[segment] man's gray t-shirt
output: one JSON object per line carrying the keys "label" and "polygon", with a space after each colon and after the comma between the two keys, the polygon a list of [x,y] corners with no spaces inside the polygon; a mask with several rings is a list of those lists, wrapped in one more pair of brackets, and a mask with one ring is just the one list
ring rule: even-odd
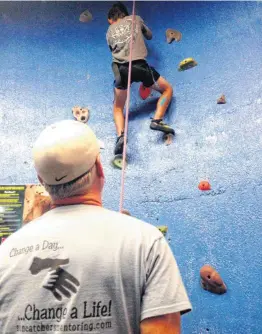
{"label": "man's gray t-shirt", "polygon": [[140,321],[146,318],[169,313],[190,311],[191,307],[175,260],[165,239],[155,227],[134,218],[96,206],[82,205],[73,205],[55,208],[22,228],[7,239],[0,247],[0,334],[10,334],[30,332],[35,333],[52,333],[61,334],[69,332],[82,333],[90,332],[115,334],[132,333],[139,333]]}
{"label": "man's gray t-shirt", "polygon": [[[112,53],[113,61],[119,63],[125,63],[129,61],[130,48],[130,44],[132,29],[132,15],[125,17],[118,22],[111,24],[108,29],[106,36],[107,42],[109,46]],[[147,49],[144,41],[144,37],[142,31],[148,29],[144,22],[140,16],[135,16],[134,27],[132,51],[132,60],[141,60],[146,58],[147,54]]]}

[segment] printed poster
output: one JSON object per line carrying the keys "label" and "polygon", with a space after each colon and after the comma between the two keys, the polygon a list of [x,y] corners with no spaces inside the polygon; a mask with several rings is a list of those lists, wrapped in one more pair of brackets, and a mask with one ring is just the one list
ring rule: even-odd
{"label": "printed poster", "polygon": [[30,184],[28,185],[1,185],[0,188],[0,244],[5,241],[6,238],[20,228],[25,224],[38,217],[50,209],[50,199],[43,186],[39,184]]}

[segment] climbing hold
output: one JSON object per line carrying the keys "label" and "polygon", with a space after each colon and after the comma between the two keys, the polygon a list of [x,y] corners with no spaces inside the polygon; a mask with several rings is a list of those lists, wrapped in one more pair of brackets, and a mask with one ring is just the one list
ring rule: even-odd
{"label": "climbing hold", "polygon": [[168,44],[170,44],[174,41],[178,42],[182,39],[182,35],[181,32],[178,31],[173,29],[167,29],[166,32],[166,40]]}
{"label": "climbing hold", "polygon": [[170,133],[168,134],[164,134],[163,137],[164,142],[166,146],[168,146],[173,142],[174,136],[174,135]]}
{"label": "climbing hold", "polygon": [[217,104],[225,104],[226,102],[225,95],[220,95],[222,96],[218,99],[217,100]]}
{"label": "climbing hold", "polygon": [[179,63],[178,71],[184,71],[194,67],[197,66],[197,62],[192,58],[187,58],[185,59]]}
{"label": "climbing hold", "polygon": [[148,97],[151,93],[151,88],[147,87],[145,87],[142,83],[139,88],[139,92],[140,96],[143,100],[147,99]]}
{"label": "climbing hold", "polygon": [[168,227],[166,226],[161,225],[163,226],[157,226],[157,227],[161,233],[165,236],[168,230]]}
{"label": "climbing hold", "polygon": [[[123,156],[122,154],[119,154],[115,155],[112,161],[112,165],[117,168],[120,169],[122,169],[123,165]],[[125,160],[126,166],[128,161],[127,158],[126,156],[126,158],[126,162]]]}
{"label": "climbing hold", "polygon": [[92,14],[87,10],[86,10],[80,14],[79,21],[83,23],[87,23],[91,21],[92,19]]}
{"label": "climbing hold", "polygon": [[210,292],[218,294],[222,294],[226,292],[227,288],[218,272],[211,266],[209,265],[204,265],[200,270],[201,284],[202,288]]}
{"label": "climbing hold", "polygon": [[198,186],[199,190],[200,190],[204,191],[211,190],[211,186],[209,182],[207,181],[201,181]]}
{"label": "climbing hold", "polygon": [[86,107],[74,106],[72,109],[73,116],[74,116],[76,120],[84,123],[88,123],[86,122],[88,121],[90,116],[90,112],[88,108]]}
{"label": "climbing hold", "polygon": [[130,212],[128,210],[124,209],[122,209],[121,213],[127,215],[131,216]]}

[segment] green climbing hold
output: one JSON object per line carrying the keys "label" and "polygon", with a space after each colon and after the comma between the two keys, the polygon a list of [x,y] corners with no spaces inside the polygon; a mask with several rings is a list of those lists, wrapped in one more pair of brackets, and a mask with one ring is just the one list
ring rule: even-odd
{"label": "green climbing hold", "polygon": [[161,233],[165,236],[168,230],[168,227],[163,225],[161,226],[157,226],[157,227]]}
{"label": "green climbing hold", "polygon": [[113,166],[117,168],[122,169],[123,165],[123,156],[122,154],[118,154],[116,155],[115,155],[112,161]]}

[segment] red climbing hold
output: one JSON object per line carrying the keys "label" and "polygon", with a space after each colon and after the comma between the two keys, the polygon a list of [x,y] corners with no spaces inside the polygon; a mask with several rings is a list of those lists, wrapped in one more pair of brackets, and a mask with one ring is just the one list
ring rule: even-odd
{"label": "red climbing hold", "polygon": [[220,275],[219,274],[212,266],[208,265],[204,265],[200,270],[201,284],[202,288],[210,292],[218,294],[222,294],[226,292],[227,288]]}
{"label": "red climbing hold", "polygon": [[207,181],[201,181],[198,186],[199,190],[204,191],[211,190],[211,186],[209,182]]}
{"label": "red climbing hold", "polygon": [[148,98],[148,97],[151,93],[151,88],[147,87],[146,87],[142,84],[141,83],[139,90],[140,97],[144,100]]}

